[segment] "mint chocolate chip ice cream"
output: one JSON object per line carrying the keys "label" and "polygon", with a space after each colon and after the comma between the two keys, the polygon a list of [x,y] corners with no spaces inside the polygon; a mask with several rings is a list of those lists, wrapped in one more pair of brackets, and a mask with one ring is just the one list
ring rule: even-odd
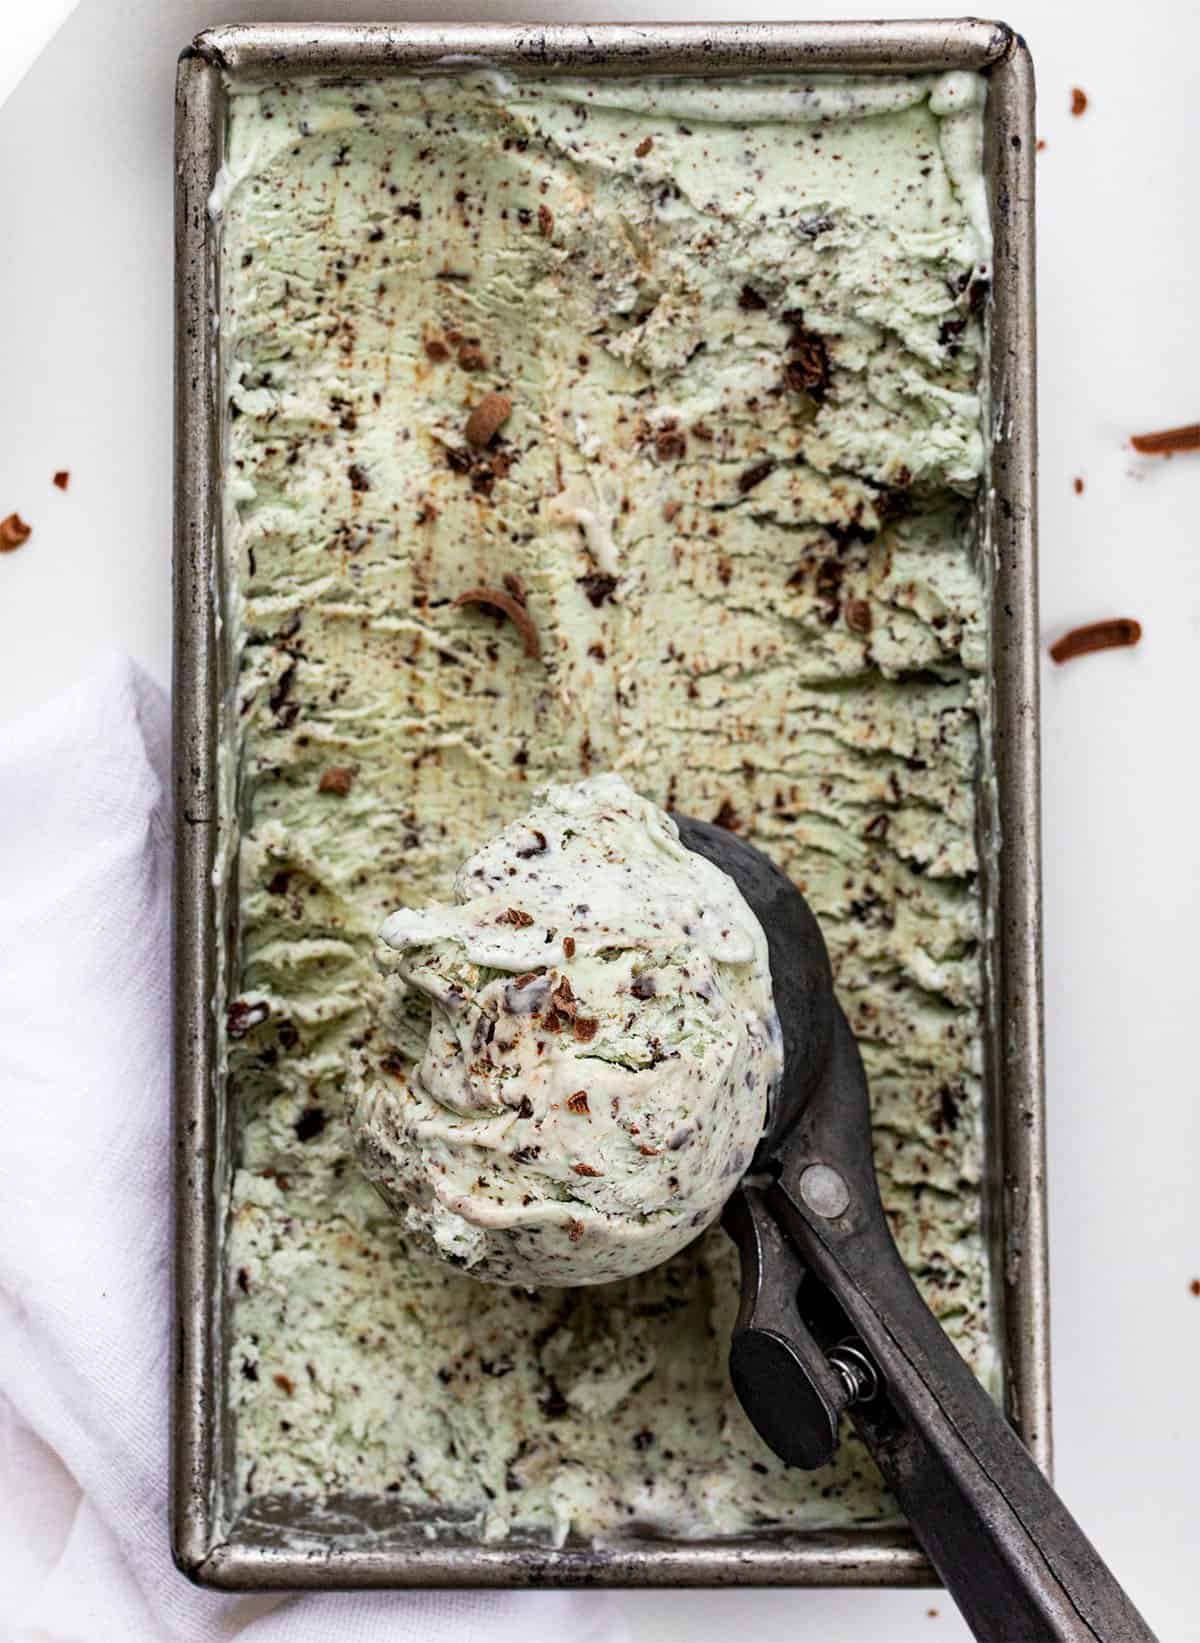
{"label": "mint chocolate chip ice cream", "polygon": [[[230,88],[228,161],[212,203],[222,220],[220,336],[228,401],[224,517],[232,693],[225,709],[224,869],[238,889],[227,1027],[232,1178],[226,1258],[233,1513],[356,1498],[471,1534],[715,1536],[884,1519],[896,1510],[852,1435],[830,1469],[791,1473],[764,1448],[736,1406],[725,1364],[738,1290],[737,1255],[718,1226],[639,1276],[576,1288],[485,1284],[428,1255],[429,1231],[405,1227],[363,1175],[347,1114],[346,1068],[361,1057],[366,1090],[413,1090],[430,1045],[431,999],[414,985],[402,997],[375,964],[378,930],[393,910],[448,902],[463,859],[529,811],[535,791],[611,770],[654,804],[738,829],[790,873],[823,925],[839,992],[870,1073],[880,1187],[902,1250],[932,1307],[983,1374],[993,1363],[988,1264],[980,1223],[983,1109],[977,783],[986,615],[971,526],[984,463],[979,385],[989,256],[979,161],[980,78],[514,81],[464,67],[432,76]],[[607,1179],[566,1172],[597,1229]],[[598,1142],[600,1120],[559,1110],[554,1135]],[[567,975],[600,1035],[605,994]]]}
{"label": "mint chocolate chip ice cream", "polygon": [[394,913],[383,926],[380,960],[401,1008],[411,989],[431,1004],[431,1035],[420,1063],[363,1088],[352,1120],[364,1167],[420,1243],[477,1276],[509,1283],[591,1284],[636,1274],[672,1257],[714,1221],[752,1157],[783,1062],[764,934],[732,879],[681,844],[672,819],[612,775],[548,788],[530,811],[466,861],[455,876],[454,904]]}

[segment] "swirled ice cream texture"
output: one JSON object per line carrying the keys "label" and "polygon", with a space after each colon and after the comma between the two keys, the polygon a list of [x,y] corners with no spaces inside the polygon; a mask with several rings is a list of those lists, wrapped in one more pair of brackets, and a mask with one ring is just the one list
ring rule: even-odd
{"label": "swirled ice cream texture", "polygon": [[394,913],[382,927],[381,962],[401,1010],[409,988],[430,1000],[429,1044],[416,1068],[361,1087],[353,1120],[358,1153],[372,1179],[426,1248],[481,1277],[512,1283],[578,1285],[631,1276],[669,1259],[714,1221],[752,1157],[782,1063],[765,936],[731,878],[681,844],[673,820],[614,775],[549,788],[530,812],[467,860],[456,875],[453,904]]}
{"label": "swirled ice cream texture", "polygon": [[[990,1272],[979,1225],[982,1130],[977,772],[987,616],[970,523],[984,461],[979,394],[989,250],[979,222],[979,77],[521,80],[505,87],[465,69],[433,76],[230,88],[228,166],[221,193],[221,337],[228,396],[224,537],[231,571],[225,609],[237,690],[225,720],[238,793],[222,797],[223,860],[238,889],[237,951],[228,1016],[232,1186],[226,1260],[234,1513],[353,1497],[486,1534],[726,1536],[878,1520],[896,1511],[852,1432],[831,1469],[786,1470],[743,1418],[729,1384],[726,1352],[738,1294],[737,1252],[718,1227],[638,1278],[573,1288],[486,1284],[424,1254],[358,1168],[343,1110],[353,1056],[411,1070],[428,1045],[428,1001],[410,988],[399,1019],[374,962],[379,927],[393,908],[448,900],[462,859],[528,810],[536,789],[614,769],[657,805],[735,827],[794,878],[822,923],[838,989],[870,1074],[880,1188],[906,1259],[940,1320],[982,1371],[991,1362]],[[460,595],[518,578],[542,653],[531,660],[513,623]],[[472,407],[494,390],[512,398],[512,415],[487,451],[464,442]]]}

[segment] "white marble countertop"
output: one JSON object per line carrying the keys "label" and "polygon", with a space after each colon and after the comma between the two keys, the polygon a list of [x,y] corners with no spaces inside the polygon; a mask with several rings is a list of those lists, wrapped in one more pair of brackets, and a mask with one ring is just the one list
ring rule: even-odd
{"label": "white marble countertop", "polygon": [[[1052,1306],[1058,1488],[1165,1641],[1200,1637],[1195,1512],[1200,1453],[1194,1394],[1200,1350],[1200,1196],[1200,1083],[1190,1049],[1200,992],[1192,931],[1200,922],[1200,875],[1187,843],[1200,814],[1193,664],[1200,655],[1200,454],[1156,462],[1132,454],[1128,434],[1200,419],[1200,229],[1195,178],[1200,10],[1164,0],[1121,6],[1077,0],[1030,0],[1007,19],[1027,33],[1040,83],[1041,590],[1044,638],[1101,615],[1136,615],[1146,628],[1140,648],[1043,668],[1043,733]],[[169,665],[171,515],[172,77],[177,49],[206,22],[261,15],[527,17],[519,3],[249,5],[240,0],[83,0],[0,111],[0,360],[0,515],[17,509],[35,528],[28,546],[0,561],[0,720],[46,698],[101,646],[128,650],[166,683]],[[895,1643],[969,1635],[941,1592],[627,1592],[619,1600],[637,1640],[720,1640],[736,1625],[760,1642]],[[559,0],[540,9],[542,21],[728,16],[721,3],[648,6],[601,0],[583,8]],[[872,0],[873,15],[906,16],[927,8]],[[782,0],[759,0],[757,18],[791,16]],[[843,8],[809,0],[804,15],[833,18]],[[1086,114],[1069,114],[1073,86],[1088,93]],[[54,489],[52,473],[66,468],[69,490]]]}

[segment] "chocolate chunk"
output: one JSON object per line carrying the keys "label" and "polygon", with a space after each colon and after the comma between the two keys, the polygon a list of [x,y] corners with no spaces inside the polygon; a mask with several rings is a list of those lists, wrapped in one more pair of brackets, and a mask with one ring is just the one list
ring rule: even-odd
{"label": "chocolate chunk", "polygon": [[465,435],[468,444],[477,449],[482,449],[490,444],[502,425],[507,421],[512,411],[512,402],[509,396],[496,390],[485,395],[472,411],[466,424]]}
{"label": "chocolate chunk", "polygon": [[327,767],[320,778],[318,786],[319,793],[345,797],[350,793],[354,778],[354,771],[352,767],[344,766]]}
{"label": "chocolate chunk", "polygon": [[327,1119],[324,1110],[319,1106],[306,1108],[294,1125],[295,1133],[299,1141],[306,1142],[319,1136],[325,1130]]}

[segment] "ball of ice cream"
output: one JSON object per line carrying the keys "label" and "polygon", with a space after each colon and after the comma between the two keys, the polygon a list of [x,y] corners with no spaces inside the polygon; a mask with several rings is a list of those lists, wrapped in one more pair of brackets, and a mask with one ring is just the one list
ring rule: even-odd
{"label": "ball of ice cream", "polygon": [[352,1122],[361,1164],[420,1244],[480,1277],[515,1284],[581,1285],[632,1275],[668,1259],[715,1220],[753,1155],[783,1062],[764,933],[730,877],[681,844],[673,821],[614,775],[545,789],[532,810],[464,862],[454,881],[455,904],[398,911],[382,927],[379,959],[389,988],[415,989],[429,1001],[431,1027],[423,1059],[408,1065],[392,1051],[366,1060],[353,1095]]}

